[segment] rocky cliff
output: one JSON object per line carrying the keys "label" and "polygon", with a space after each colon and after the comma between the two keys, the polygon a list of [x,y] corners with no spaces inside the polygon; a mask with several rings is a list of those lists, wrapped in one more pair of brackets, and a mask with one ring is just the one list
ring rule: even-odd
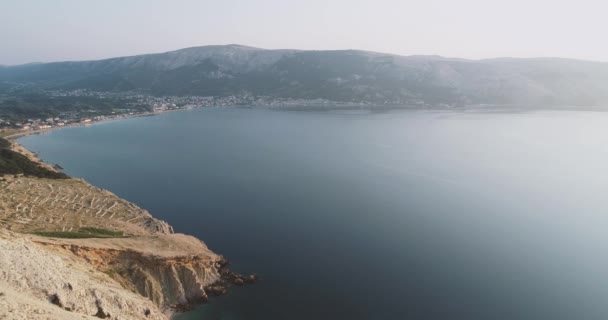
{"label": "rocky cliff", "polygon": [[36,244],[22,235],[1,230],[0,235],[0,319],[88,319],[102,318],[117,319],[166,319],[167,315],[151,301],[142,296],[127,290],[112,278],[75,256],[62,254],[45,248]]}
{"label": "rocky cliff", "polygon": [[151,236],[125,239],[64,239],[60,240],[43,237],[31,237],[33,241],[51,249],[69,253],[84,260],[93,267],[108,274],[127,288],[135,291],[151,300],[157,305],[165,308],[169,307],[178,308],[194,303],[206,301],[208,297],[205,288],[221,280],[219,269],[223,258],[208,250],[206,246],[196,238],[181,234]]}
{"label": "rocky cliff", "polygon": [[[174,310],[182,310],[207,300],[209,295],[224,294],[229,286],[255,282],[255,276],[242,276],[226,269],[227,261],[207,248],[203,242],[191,236],[175,233],[170,225],[151,216],[148,212],[108,191],[97,188],[80,179],[47,179],[10,175],[0,176],[0,318],[17,319],[63,319],[92,317],[114,319],[166,319]],[[26,154],[35,162],[34,155]]]}

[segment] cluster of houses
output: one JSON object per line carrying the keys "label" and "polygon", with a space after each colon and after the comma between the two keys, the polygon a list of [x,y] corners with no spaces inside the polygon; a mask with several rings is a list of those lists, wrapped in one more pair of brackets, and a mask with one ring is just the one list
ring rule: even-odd
{"label": "cluster of houses", "polygon": [[24,130],[34,130],[49,129],[56,126],[64,126],[66,125],[65,121],[58,118],[48,118],[46,119],[28,119],[27,121],[15,123],[15,126]]}
{"label": "cluster of houses", "polygon": [[93,122],[95,120],[91,118],[77,119],[62,119],[58,117],[53,118],[41,119],[28,119],[22,122],[17,122],[13,124],[7,121],[0,121],[0,126],[17,128],[23,130],[39,130],[50,129],[56,127],[63,127],[70,124],[76,124],[80,123],[84,124]]}
{"label": "cluster of houses", "polygon": [[[313,100],[266,97],[246,94],[220,97],[210,96],[171,96],[159,97],[140,94],[130,95],[119,95],[108,93],[83,90],[64,91],[51,92],[51,96],[68,96],[72,97],[89,96],[101,98],[116,97],[132,100],[124,105],[129,108],[121,109],[114,109],[111,115],[89,116],[96,111],[91,111],[83,115],[78,112],[70,112],[62,113],[57,117],[42,119],[29,119],[18,122],[0,119],[0,128],[15,128],[25,130],[41,130],[70,125],[88,124],[94,122],[124,117],[147,112],[161,112],[182,109],[189,109],[197,107],[249,105],[254,106],[284,107],[295,106],[305,106],[335,105],[336,102],[319,99]],[[147,111],[142,111],[141,106],[147,106]]]}
{"label": "cluster of houses", "polygon": [[[12,120],[14,121],[5,120],[0,118],[0,128],[8,128],[26,130],[43,130],[58,127],[89,124],[100,121],[122,118],[141,113],[131,109],[118,109],[117,111],[107,115],[100,115],[96,116],[86,115],[81,115],[77,112],[73,112],[63,113],[56,117],[33,119],[25,119],[20,121]],[[175,106],[167,106],[171,108]]]}
{"label": "cluster of houses", "polygon": [[159,112],[178,109],[178,108],[175,103],[154,103],[152,106],[153,111],[158,112]]}

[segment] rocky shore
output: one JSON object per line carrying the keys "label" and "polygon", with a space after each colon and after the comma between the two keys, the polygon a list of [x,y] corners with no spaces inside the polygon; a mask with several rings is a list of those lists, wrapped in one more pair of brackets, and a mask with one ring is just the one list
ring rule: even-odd
{"label": "rocky shore", "polygon": [[[148,212],[108,191],[97,188],[80,179],[48,179],[10,175],[0,177],[0,319],[69,319],[73,318],[134,319],[168,319],[172,312],[187,310],[213,296],[225,294],[230,287],[254,283],[258,278],[253,275],[241,275],[228,270],[228,260],[208,249],[204,243],[192,236],[175,233],[168,223],[154,218]],[[17,150],[38,164],[55,171],[13,141],[13,150]]]}

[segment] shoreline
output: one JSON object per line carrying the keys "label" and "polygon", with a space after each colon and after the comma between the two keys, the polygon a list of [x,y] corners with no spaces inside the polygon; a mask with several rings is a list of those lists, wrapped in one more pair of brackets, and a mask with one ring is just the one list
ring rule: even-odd
{"label": "shoreline", "polygon": [[[84,198],[85,191],[95,194],[91,200],[83,202],[87,206],[97,205],[99,201],[94,199],[108,197],[114,205],[106,206],[106,211],[99,218],[91,216],[81,210],[70,210],[70,206],[62,208],[66,212],[63,217],[73,216],[79,221],[86,217],[98,225],[106,227],[108,223],[122,223],[109,229],[135,235],[131,237],[100,239],[91,238],[75,240],[52,237],[48,238],[31,235],[31,231],[25,225],[22,230],[13,230],[19,221],[5,221],[6,228],[2,228],[1,232],[18,232],[11,239],[26,239],[52,257],[70,257],[77,260],[93,272],[96,278],[90,277],[88,273],[81,277],[82,281],[89,281],[98,285],[97,278],[113,278],[113,284],[125,285],[116,295],[122,297],[134,292],[142,299],[148,299],[167,320],[198,305],[203,304],[211,297],[225,295],[231,287],[239,287],[257,282],[257,276],[253,274],[247,275],[234,272],[228,268],[228,260],[208,249],[203,240],[193,236],[174,232],[172,227],[166,222],[155,218],[145,210],[130,202],[113,194],[110,190],[103,190],[78,177],[70,177],[66,180],[47,180],[34,177],[14,177],[4,183],[15,184],[27,184],[31,187],[14,195],[19,196],[30,191],[33,184],[35,192],[59,191],[77,194]],[[57,129],[90,125],[134,117],[153,116],[168,112],[188,110],[182,109],[143,113],[102,120],[86,124],[78,123],[72,125],[24,132],[17,132],[4,136],[17,151],[40,165],[55,171],[51,166],[15,140],[26,135],[45,133]],[[64,310],[83,315],[90,314],[80,300],[70,300],[69,287],[59,293],[50,293],[60,307],[71,305]],[[155,284],[154,288],[173,287],[184,288],[183,292],[175,296],[165,296],[156,289],[151,292],[131,289],[141,287],[141,281]],[[116,265],[125,270],[145,270],[146,277],[141,279],[123,274],[116,275]],[[53,205],[53,202],[43,205],[36,202],[37,197],[29,205],[43,208],[41,215],[60,213]],[[150,305],[141,310],[143,304],[135,303],[133,308],[147,319],[151,311],[153,316],[158,315]],[[154,273],[159,264],[163,270],[177,270],[170,281]],[[101,314],[119,313],[109,304],[105,306],[108,300],[103,300],[104,308]],[[135,255],[136,259],[122,259],[114,254],[124,251],[131,257]],[[45,229],[57,229],[52,219],[49,224],[44,224]],[[68,267],[57,273],[71,274],[75,271]],[[114,212],[107,216],[108,221],[100,221],[108,211]],[[133,217],[150,223],[135,223]],[[47,295],[43,287],[41,292],[33,295]],[[160,243],[157,247],[151,246],[151,241]],[[141,319],[138,317],[128,317],[125,319]],[[121,214],[132,214],[126,217],[120,217]],[[19,205],[15,213],[19,215]],[[190,275],[185,278],[179,275]],[[105,289],[107,285],[100,285]]]}
{"label": "shoreline", "polygon": [[[265,106],[266,109],[278,111],[319,111],[328,112],[344,110],[353,110],[375,112],[414,110],[421,111],[437,111],[452,112],[456,111],[465,112],[494,112],[501,113],[505,112],[510,113],[530,112],[543,111],[571,111],[608,112],[605,108],[599,107],[590,107],[574,108],[567,106],[559,106],[539,108],[517,107],[514,108],[510,105],[470,105],[472,106],[450,108],[417,106],[413,107],[393,106],[381,106],[373,108],[369,108],[369,106],[336,106],[328,108],[325,106],[318,107],[314,106],[293,106],[283,107]],[[117,116],[113,118],[106,119],[84,123],[80,122],[62,126],[56,126],[51,128],[31,130],[14,129],[16,132],[0,137],[10,140],[14,140],[25,136],[39,134],[61,129],[79,127],[93,125],[101,123],[123,120],[140,117],[162,115],[160,114],[204,108],[208,106],[198,106],[192,107],[169,110],[146,112],[129,115],[129,114]],[[245,107],[236,105],[226,107]]]}
{"label": "shoreline", "polygon": [[9,140],[15,140],[22,137],[32,135],[50,132],[53,131],[63,129],[79,127],[84,127],[98,124],[108,122],[123,120],[140,117],[161,115],[162,114],[187,110],[191,110],[193,108],[183,108],[181,109],[168,110],[160,111],[156,111],[127,115],[117,116],[114,118],[105,119],[96,121],[92,121],[87,123],[78,122],[63,126],[56,126],[51,128],[31,130],[24,130],[14,129],[19,131],[7,135],[2,138]]}

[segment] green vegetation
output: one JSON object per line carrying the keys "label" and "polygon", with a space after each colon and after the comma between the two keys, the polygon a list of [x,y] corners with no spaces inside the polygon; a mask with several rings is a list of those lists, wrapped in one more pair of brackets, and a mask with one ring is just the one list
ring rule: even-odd
{"label": "green vegetation", "polygon": [[124,233],[121,231],[114,231],[106,229],[102,229],[90,227],[79,228],[79,232],[93,234],[98,236],[96,237],[123,237]]}
{"label": "green vegetation", "polygon": [[10,150],[10,142],[4,138],[0,138],[0,175],[7,174],[12,174],[16,175],[21,174],[28,176],[33,176],[41,178],[56,179],[65,179],[69,178],[66,174],[53,171],[43,167],[39,164],[32,161],[27,157],[17,152]]}
{"label": "green vegetation", "polygon": [[41,231],[33,232],[33,234],[46,237],[63,238],[79,239],[86,238],[119,238],[126,237],[122,231],[115,231],[111,230],[94,228],[90,227],[84,227],[86,228],[81,228],[76,231],[72,231],[68,232],[64,231]]}
{"label": "green vegetation", "polygon": [[10,142],[8,140],[1,138],[0,139],[0,149],[6,149],[10,147]]}
{"label": "green vegetation", "polygon": [[63,114],[78,114],[79,117],[88,117],[106,115],[110,115],[114,112],[120,113],[119,107],[123,107],[127,106],[135,112],[150,111],[148,106],[138,104],[131,99],[118,97],[111,97],[79,96],[75,97],[71,96],[59,97],[41,93],[18,93],[8,96],[0,97],[0,118],[11,121],[22,121],[29,118],[42,118],[57,117]]}
{"label": "green vegetation", "polygon": [[116,271],[112,269],[109,269],[101,271],[106,274],[112,278],[116,275]]}

